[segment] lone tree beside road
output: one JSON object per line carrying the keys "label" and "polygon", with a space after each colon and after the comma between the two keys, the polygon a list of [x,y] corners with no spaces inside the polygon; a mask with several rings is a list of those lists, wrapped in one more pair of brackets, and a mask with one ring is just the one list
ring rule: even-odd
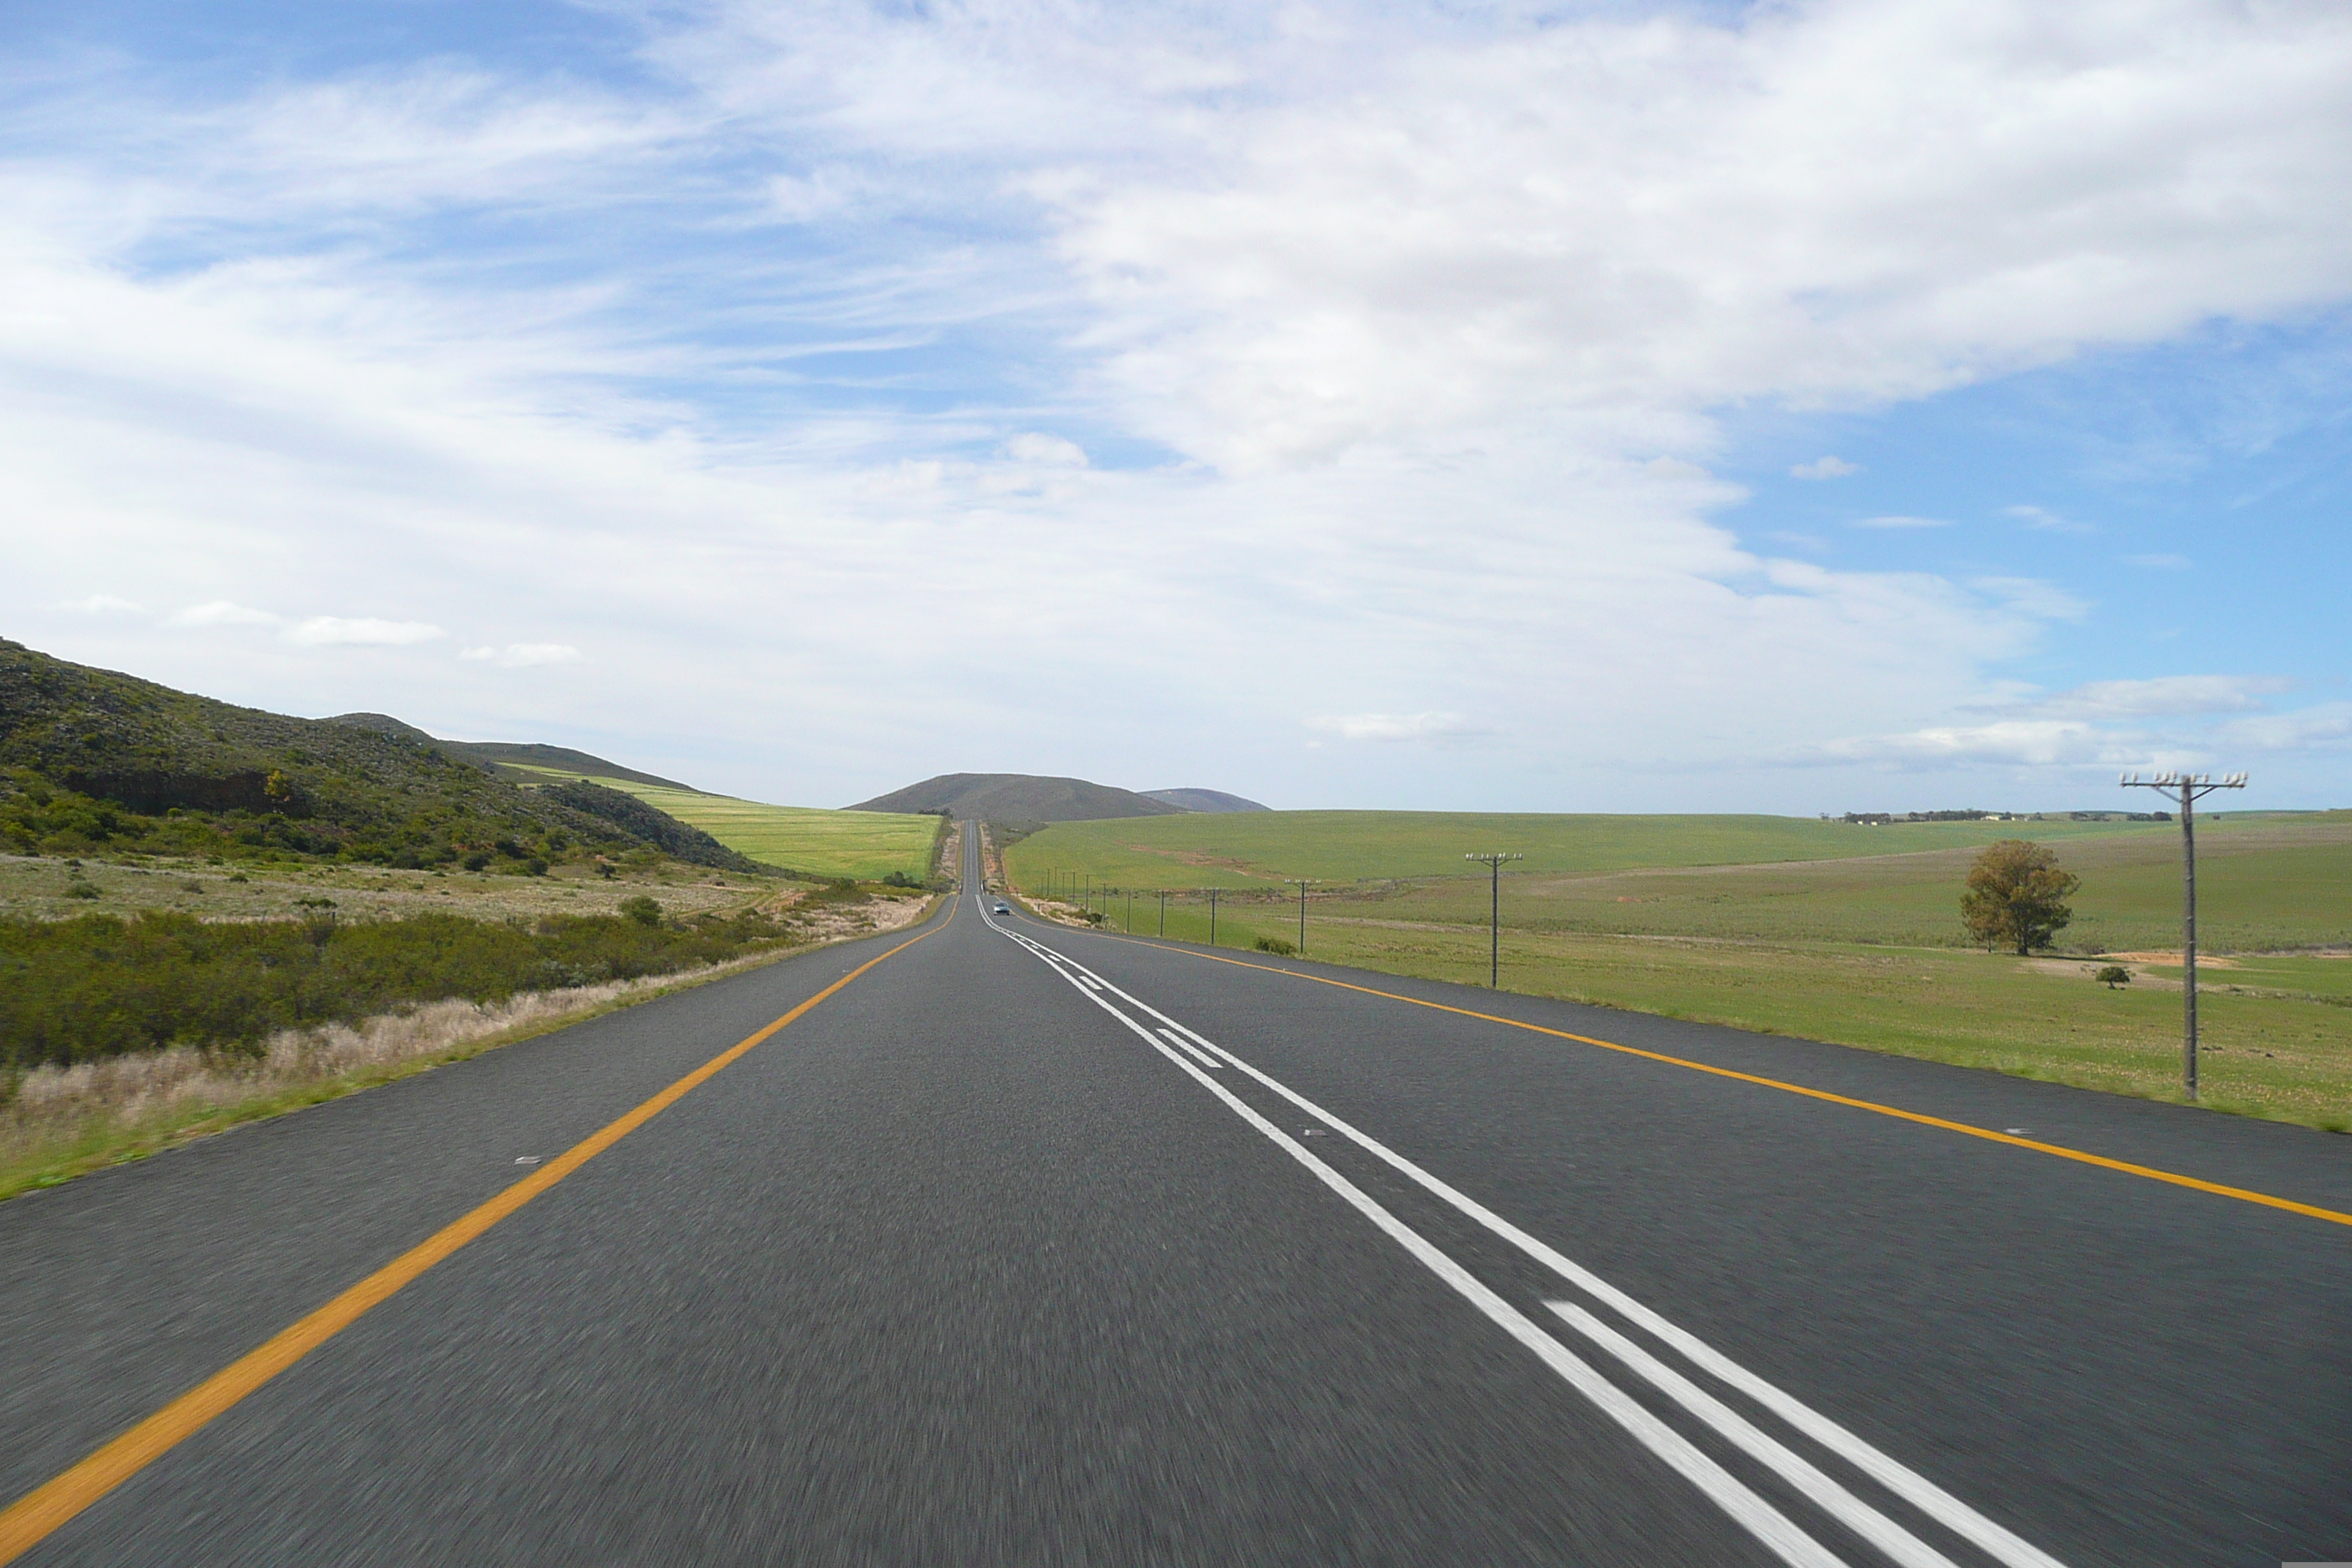
{"label": "lone tree beside road", "polygon": [[2028,841],[2011,839],[1991,843],[1979,856],[1967,878],[1968,891],[1961,898],[1961,914],[1973,938],[1986,943],[1989,951],[1997,944],[2013,944],[2017,955],[2025,956],[2034,948],[2049,946],[2055,932],[2070,923],[2073,912],[2064,900],[2080,889],[2080,879],[2057,868],[2054,851]]}

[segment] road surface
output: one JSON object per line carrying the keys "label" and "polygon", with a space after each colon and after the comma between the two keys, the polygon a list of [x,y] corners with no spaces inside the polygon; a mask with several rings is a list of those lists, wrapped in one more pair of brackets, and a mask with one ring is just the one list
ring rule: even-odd
{"label": "road surface", "polygon": [[908,1563],[2259,1564],[2352,1557],[2352,1140],[1786,1039],[1041,924],[959,897],[920,931],[817,952],[0,1206],[0,1560],[34,1563]]}

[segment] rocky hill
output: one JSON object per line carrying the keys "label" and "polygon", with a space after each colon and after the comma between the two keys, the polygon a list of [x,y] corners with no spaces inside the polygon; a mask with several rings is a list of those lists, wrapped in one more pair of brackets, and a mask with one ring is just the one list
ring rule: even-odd
{"label": "rocky hill", "polygon": [[352,861],[414,867],[461,862],[478,868],[525,869],[560,860],[646,851],[750,873],[758,868],[698,830],[663,816],[658,833],[639,815],[649,808],[612,792],[526,790],[404,724],[318,721],[234,706],[122,674],[82,667],[0,638],[0,848],[16,854],[162,853]]}

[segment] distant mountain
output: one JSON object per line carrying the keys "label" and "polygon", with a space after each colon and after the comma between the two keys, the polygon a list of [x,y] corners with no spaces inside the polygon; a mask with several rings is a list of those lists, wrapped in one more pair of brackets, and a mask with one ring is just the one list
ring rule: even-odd
{"label": "distant mountain", "polygon": [[846,809],[913,814],[945,812],[954,817],[1008,822],[1038,822],[1105,819],[1183,814],[1187,808],[1133,792],[1074,778],[1013,774],[954,773],[938,776],[852,806]]}
{"label": "distant mountain", "polygon": [[1255,801],[1223,792],[1202,788],[1173,788],[1141,792],[1145,797],[1175,806],[1189,812],[1215,814],[1267,811],[1272,809]]}
{"label": "distant mountain", "polygon": [[0,847],[17,854],[161,853],[328,859],[417,867],[462,862],[510,869],[656,847],[699,864],[749,871],[758,868],[698,830],[667,816],[656,823],[596,793],[523,789],[454,748],[383,715],[345,715],[341,723],[308,720],[230,705],[129,676],[76,665],[0,638]]}
{"label": "distant mountain", "polygon": [[361,712],[329,717],[319,722],[376,732],[432,745],[520,782],[537,784],[547,782],[543,774],[531,773],[530,768],[551,769],[576,777],[617,779],[689,793],[703,793],[683,784],[626,767],[586,752],[544,743],[473,742],[441,740],[420,729],[387,715]]}

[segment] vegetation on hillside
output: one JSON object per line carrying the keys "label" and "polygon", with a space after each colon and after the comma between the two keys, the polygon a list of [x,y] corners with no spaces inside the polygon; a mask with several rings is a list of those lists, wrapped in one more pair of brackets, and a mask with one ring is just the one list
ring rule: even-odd
{"label": "vegetation on hillside", "polygon": [[620,819],[609,804],[524,789],[415,737],[239,708],[120,674],[86,668],[0,639],[0,850],[24,855],[164,854],[243,859],[310,859],[410,868],[447,864],[530,873],[566,859],[667,854],[699,864],[749,872],[753,863],[685,823]]}

